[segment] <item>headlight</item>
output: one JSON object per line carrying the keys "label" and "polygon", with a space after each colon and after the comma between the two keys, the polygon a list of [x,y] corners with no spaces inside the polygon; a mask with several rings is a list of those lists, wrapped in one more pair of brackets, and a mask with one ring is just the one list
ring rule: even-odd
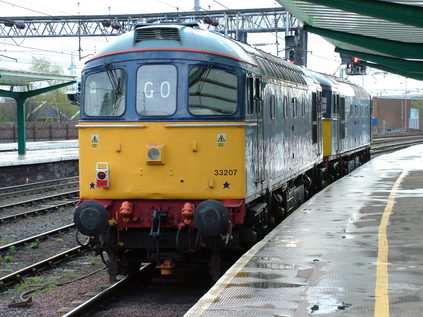
{"label": "headlight", "polygon": [[150,164],[164,164],[164,145],[153,144],[151,145],[147,145],[147,163]]}
{"label": "headlight", "polygon": [[149,160],[156,161],[160,158],[160,151],[158,149],[154,148],[150,148],[148,151],[148,156]]}

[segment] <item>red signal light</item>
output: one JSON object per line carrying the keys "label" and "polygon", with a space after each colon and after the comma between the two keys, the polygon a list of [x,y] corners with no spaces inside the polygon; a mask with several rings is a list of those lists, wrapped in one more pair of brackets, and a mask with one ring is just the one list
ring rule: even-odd
{"label": "red signal light", "polygon": [[97,177],[102,180],[106,178],[106,176],[107,176],[105,172],[98,172]]}
{"label": "red signal light", "polygon": [[360,59],[357,57],[353,57],[352,60],[352,62],[356,64],[360,62]]}

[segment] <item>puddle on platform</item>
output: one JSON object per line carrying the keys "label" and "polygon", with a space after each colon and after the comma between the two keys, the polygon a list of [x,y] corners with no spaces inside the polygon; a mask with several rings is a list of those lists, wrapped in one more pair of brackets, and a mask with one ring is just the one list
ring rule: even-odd
{"label": "puddle on platform", "polygon": [[279,237],[281,236],[276,236],[271,239],[271,240],[275,245],[276,246],[291,248],[296,248],[297,246],[297,240],[295,237],[291,236],[287,236]]}
{"label": "puddle on platform", "polygon": [[238,277],[250,277],[267,280],[280,278],[284,277],[283,275],[274,273],[256,272],[240,272],[235,276]]}
{"label": "puddle on platform", "polygon": [[263,262],[253,261],[251,260],[246,266],[246,267],[261,268],[277,270],[297,270],[299,267],[295,265],[284,264],[280,263],[268,262]]}
{"label": "puddle on platform", "polygon": [[258,268],[262,268],[276,270],[297,270],[301,267],[294,265],[284,263],[284,260],[278,257],[262,256],[253,256],[251,260],[246,264],[246,267]]}
{"label": "puddle on platform", "polygon": [[294,288],[304,286],[304,285],[297,284],[291,283],[274,282],[268,281],[265,281],[261,282],[255,282],[249,283],[249,287],[256,288],[264,289],[275,288]]}
{"label": "puddle on platform", "polygon": [[354,235],[350,234],[344,234],[346,235],[342,236],[342,238],[347,239],[353,239],[354,237]]}
{"label": "puddle on platform", "polygon": [[261,282],[240,283],[229,283],[224,285],[225,288],[234,287],[246,287],[259,289],[263,289],[284,288],[295,288],[304,286],[304,285],[292,283],[288,283],[269,281],[259,281]]}
{"label": "puddle on platform", "polygon": [[345,303],[343,302],[339,302],[337,299],[330,295],[320,294],[317,301],[316,300],[314,304],[311,304],[309,308],[308,307],[310,313],[314,315],[321,314],[326,314],[333,313],[337,311],[341,311],[346,309],[352,306],[352,304]]}
{"label": "puddle on platform", "polygon": [[419,197],[423,197],[423,188],[418,188],[414,189],[401,189],[397,191],[396,197],[399,198]]}
{"label": "puddle on platform", "polygon": [[258,261],[262,260],[267,261],[278,262],[282,262],[282,259],[278,257],[262,256],[258,256],[256,255],[252,257],[252,260]]}

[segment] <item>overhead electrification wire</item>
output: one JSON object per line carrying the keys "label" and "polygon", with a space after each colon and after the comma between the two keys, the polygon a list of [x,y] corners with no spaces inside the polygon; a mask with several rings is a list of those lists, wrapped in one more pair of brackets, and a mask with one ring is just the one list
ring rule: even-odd
{"label": "overhead electrification wire", "polygon": [[39,48],[30,47],[26,46],[19,45],[7,43],[1,43],[2,45],[6,45],[11,46],[23,48],[37,51],[41,51],[53,53],[67,55],[71,56],[71,53],[66,53],[63,51],[57,51],[45,49]]}
{"label": "overhead electrification wire", "polygon": [[215,0],[212,1],[223,7],[229,10],[230,9],[226,6]]}
{"label": "overhead electrification wire", "polygon": [[28,7],[21,6],[14,3],[2,0],[0,0],[0,2],[11,5],[12,6],[16,7],[29,11],[37,13],[48,16],[53,16],[49,14],[48,14],[44,12],[43,12],[28,8]]}
{"label": "overhead electrification wire", "polygon": [[179,10],[179,7],[175,6],[163,1],[159,0],[156,0],[159,2],[163,4],[173,8]]}

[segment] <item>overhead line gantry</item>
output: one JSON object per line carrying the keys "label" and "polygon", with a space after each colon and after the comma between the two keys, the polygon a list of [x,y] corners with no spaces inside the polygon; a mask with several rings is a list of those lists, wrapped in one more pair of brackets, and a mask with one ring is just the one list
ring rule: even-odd
{"label": "overhead line gantry", "polygon": [[102,15],[44,16],[12,17],[0,17],[0,38],[37,38],[60,37],[84,37],[117,36],[132,30],[139,24],[146,23],[160,23],[169,22],[182,23],[199,22],[209,29],[240,41],[247,42],[247,33],[276,33],[275,44],[278,52],[280,43],[278,33],[282,33],[290,39],[286,41],[285,57],[294,61],[295,54],[295,64],[306,65],[307,38],[302,29],[302,25],[299,19],[292,15],[282,7],[274,7],[272,8],[244,9],[235,9],[181,12],[154,13],[144,14]]}
{"label": "overhead line gantry", "polygon": [[144,14],[102,15],[45,16],[9,17],[0,17],[0,38],[23,38],[46,37],[81,37],[104,36],[115,36],[133,30],[138,23],[164,22],[176,22],[181,23],[197,21],[202,21],[210,27],[215,27],[218,32],[236,36],[242,33],[273,32],[283,32],[296,29],[299,25],[299,20],[290,14],[282,6],[272,8],[202,11],[155,13]]}

